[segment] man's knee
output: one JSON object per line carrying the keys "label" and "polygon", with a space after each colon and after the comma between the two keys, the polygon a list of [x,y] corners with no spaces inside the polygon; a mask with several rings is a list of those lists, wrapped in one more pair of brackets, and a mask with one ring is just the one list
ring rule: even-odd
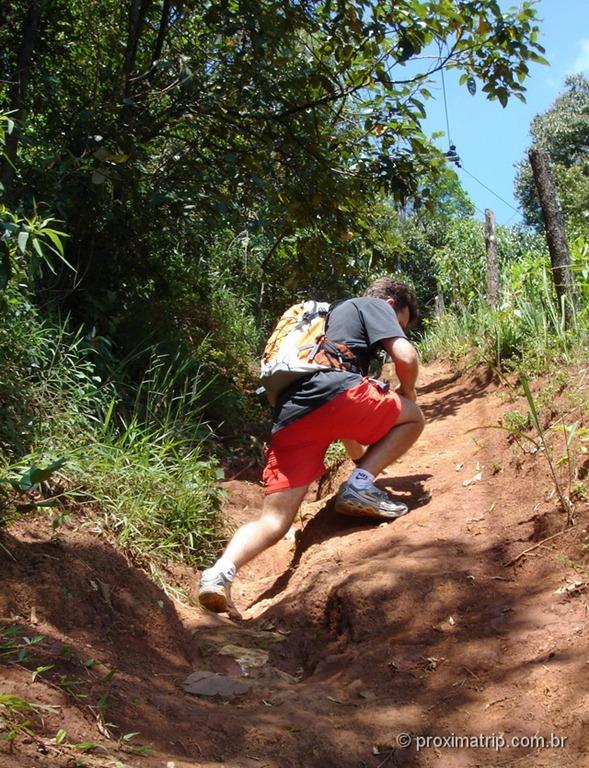
{"label": "man's knee", "polygon": [[416,425],[420,433],[422,432],[425,426],[425,418],[421,408],[414,404],[416,411]]}
{"label": "man's knee", "polygon": [[423,431],[425,424],[425,418],[422,411],[417,404],[412,401],[405,398],[401,398],[402,407],[397,421],[394,426],[405,425],[411,424],[417,435],[418,436]]}
{"label": "man's knee", "polygon": [[275,541],[280,540],[288,531],[296,514],[297,509],[287,508],[280,503],[282,499],[280,493],[266,495],[263,512],[260,519],[264,524],[267,533]]}

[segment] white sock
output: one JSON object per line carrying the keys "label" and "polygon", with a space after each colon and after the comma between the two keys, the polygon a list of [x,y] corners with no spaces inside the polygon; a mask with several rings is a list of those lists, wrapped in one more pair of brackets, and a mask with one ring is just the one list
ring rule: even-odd
{"label": "white sock", "polygon": [[358,490],[368,488],[374,484],[375,478],[371,473],[363,469],[357,468],[352,473],[348,481],[348,483]]}
{"label": "white sock", "polygon": [[224,557],[220,557],[207,572],[210,576],[214,576],[220,573],[222,573],[228,581],[232,582],[234,580],[236,573],[236,568],[235,564]]}

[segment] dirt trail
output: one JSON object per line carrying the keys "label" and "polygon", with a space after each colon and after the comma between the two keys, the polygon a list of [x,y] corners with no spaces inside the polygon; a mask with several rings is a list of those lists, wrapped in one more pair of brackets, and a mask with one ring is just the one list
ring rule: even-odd
{"label": "dirt trail", "polygon": [[[64,557],[74,568],[75,554],[113,585],[110,611],[96,595],[69,619],[44,605],[61,583],[57,568],[52,582],[44,569],[45,586],[18,583],[18,565],[10,565],[16,597],[4,601],[2,615],[25,616],[36,603],[40,628],[56,642],[87,646],[84,652],[121,671],[111,717],[155,748],[150,756],[117,755],[125,766],[265,768],[383,768],[387,766],[589,766],[589,652],[587,648],[587,593],[555,594],[575,574],[555,557],[579,531],[560,535],[511,562],[537,542],[561,530],[542,457],[528,458],[522,468],[503,431],[488,429],[508,406],[492,381],[476,376],[457,378],[440,365],[425,370],[419,399],[428,423],[421,440],[381,484],[407,499],[411,513],[395,522],[378,526],[336,516],[331,507],[331,494],[350,469],[345,467],[321,485],[321,500],[304,504],[296,541],[283,541],[242,571],[233,593],[242,622],[170,603],[117,554],[83,538],[89,533],[72,532]],[[232,677],[252,685],[248,693],[229,699],[200,697],[181,692],[181,682],[195,669]],[[229,516],[236,525],[254,514],[263,493],[258,485],[235,480],[227,483]],[[42,534],[25,527],[12,531],[17,557],[26,562],[37,535],[37,556],[43,556]],[[38,755],[22,747],[1,766],[74,765]],[[12,669],[9,679],[21,694],[33,695],[33,686]],[[88,723],[88,716],[73,708],[67,710],[73,731]],[[513,738],[524,738],[524,747],[509,746]],[[413,743],[406,747],[401,734],[410,734]],[[540,749],[539,736],[554,745]],[[52,699],[65,707],[56,690]],[[96,765],[110,765],[98,755]]]}

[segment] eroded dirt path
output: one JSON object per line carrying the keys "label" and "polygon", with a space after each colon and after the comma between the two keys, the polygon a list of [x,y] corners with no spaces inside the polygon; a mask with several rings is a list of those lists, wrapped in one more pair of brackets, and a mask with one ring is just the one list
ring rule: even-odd
{"label": "eroded dirt path", "polygon": [[[337,517],[324,499],[304,506],[301,535],[295,546],[284,543],[245,569],[235,591],[237,605],[244,610],[247,626],[285,633],[268,644],[270,662],[300,681],[262,688],[243,704],[240,732],[244,751],[273,766],[265,756],[280,744],[284,755],[275,765],[342,766],[379,765],[388,756],[388,765],[523,765],[581,765],[587,759],[589,706],[586,600],[554,595],[564,576],[553,557],[536,566],[533,553],[511,566],[505,565],[534,542],[532,538],[545,506],[544,491],[549,485],[540,465],[516,472],[513,454],[502,431],[475,428],[495,426],[506,405],[491,383],[477,378],[458,379],[442,368],[428,370],[419,397],[429,423],[420,441],[382,484],[406,496],[413,511],[403,519],[376,527]],[[423,737],[486,736],[491,747],[513,737],[568,737],[565,749],[452,749],[429,740],[439,748],[399,750],[396,738],[401,732]],[[198,617],[207,624],[207,637],[229,635],[243,643],[224,619]],[[349,470],[348,466],[332,481],[332,491]]]}
{"label": "eroded dirt path", "polygon": [[[518,558],[520,554],[548,535],[547,520],[554,517],[555,500],[546,497],[550,484],[540,456],[521,462],[502,431],[491,428],[506,408],[505,397],[490,381],[475,377],[457,378],[440,366],[426,369],[419,393],[428,424],[419,442],[381,483],[406,498],[413,511],[391,524],[375,525],[338,517],[331,508],[332,493],[350,469],[346,466],[321,486],[321,499],[304,504],[296,541],[284,541],[242,570],[233,594],[243,621],[178,606],[168,627],[145,626],[140,646],[129,629],[124,649],[107,641],[88,640],[94,653],[110,654],[126,676],[122,700],[135,694],[135,708],[121,704],[117,714],[157,750],[150,756],[121,758],[125,765],[188,767],[269,768],[383,768],[387,766],[589,766],[589,652],[587,642],[588,609],[586,593],[556,594],[572,573],[556,557],[573,532],[560,535]],[[194,696],[181,692],[180,684],[192,670],[215,672],[249,683],[249,693],[229,699]],[[257,484],[229,481],[228,513],[235,525],[255,515],[263,493]],[[532,739],[531,747],[508,746],[514,738]],[[118,610],[121,591],[111,598]],[[552,745],[539,749],[539,736]]]}

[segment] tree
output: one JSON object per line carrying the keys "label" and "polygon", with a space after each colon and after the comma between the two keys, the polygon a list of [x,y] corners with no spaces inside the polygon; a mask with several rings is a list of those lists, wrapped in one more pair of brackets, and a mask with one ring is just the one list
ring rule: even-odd
{"label": "tree", "polygon": [[[15,175],[5,163],[6,193],[22,207],[41,200],[62,216],[68,233],[67,258],[78,270],[75,280],[66,269],[42,286],[48,296],[66,305],[78,318],[96,322],[102,331],[136,340],[138,324],[180,323],[173,297],[184,291],[187,274],[206,315],[207,281],[193,271],[207,272],[220,232],[249,232],[267,245],[258,262],[266,284],[282,285],[286,274],[318,276],[318,283],[329,285],[352,264],[358,245],[370,249],[374,231],[373,201],[382,193],[399,204],[428,196],[428,180],[444,166],[444,160],[420,130],[428,94],[428,78],[442,67],[462,69],[465,84],[472,90],[477,79],[487,96],[505,105],[511,96],[522,98],[530,62],[542,61],[533,3],[527,2],[506,13],[495,0],[307,0],[303,2],[268,0],[183,1],[116,0],[10,0],[2,9],[4,23],[0,29],[0,83],[20,83],[19,102],[14,87],[0,84],[0,97],[17,112],[21,159]],[[38,24],[26,57],[26,92],[22,87],[22,52],[32,9],[38,12]],[[153,308],[167,303],[175,310],[154,315]]]}
{"label": "tree", "polygon": [[[536,116],[532,121],[530,129],[533,138],[532,149],[546,150],[550,158],[566,223],[575,231],[589,235],[589,80],[581,74],[566,78],[566,89],[547,111]],[[516,195],[523,209],[525,222],[539,230],[543,227],[542,215],[530,166],[526,158],[520,163],[515,183]]]}

